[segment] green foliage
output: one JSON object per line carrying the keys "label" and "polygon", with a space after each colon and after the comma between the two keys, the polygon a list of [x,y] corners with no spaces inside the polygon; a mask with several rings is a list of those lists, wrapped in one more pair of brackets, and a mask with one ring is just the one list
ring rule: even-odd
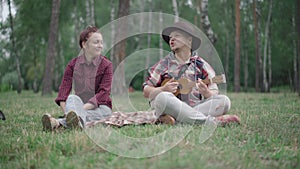
{"label": "green foliage", "polygon": [[14,90],[16,90],[18,86],[18,76],[16,71],[12,71],[14,72],[9,72],[5,74],[2,78],[1,83],[1,91]]}
{"label": "green foliage", "polygon": [[[173,148],[160,155],[147,158],[135,159],[122,157],[104,150],[98,146],[89,138],[85,132],[69,130],[60,130],[56,132],[42,132],[41,116],[46,113],[50,113],[55,117],[61,116],[61,109],[53,103],[54,97],[43,97],[39,94],[34,94],[25,90],[20,96],[15,92],[11,92],[1,93],[0,98],[1,110],[6,114],[6,121],[0,121],[0,131],[1,135],[0,140],[0,163],[1,169],[20,168],[58,168],[129,168],[161,168],[165,169],[172,168],[212,168],[216,169],[247,168],[260,168],[264,169],[281,168],[300,168],[299,160],[300,116],[299,112],[300,106],[300,101],[297,95],[286,91],[284,93],[268,94],[260,94],[254,93],[250,94],[242,93],[238,94],[228,93],[229,98],[231,98],[232,104],[230,114],[235,114],[240,116],[242,121],[242,125],[231,125],[224,128],[220,127],[216,129],[212,136],[203,144],[199,144],[199,136],[201,132],[202,126],[194,125],[186,137]],[[133,138],[146,137],[155,135],[168,129],[171,126],[159,125],[141,125],[139,126],[127,126],[120,128],[114,128],[116,132]],[[135,92],[129,94],[131,103],[137,107],[146,109],[147,102],[143,97],[141,92]],[[179,125],[171,127],[181,127]]]}
{"label": "green foliage", "polygon": [[[29,88],[33,78],[32,70],[37,70],[39,73],[37,80],[42,75],[46,56],[51,14],[52,0],[46,0],[40,1],[32,0],[14,0],[13,2],[16,9],[16,14],[14,17],[14,32],[17,50],[16,52],[20,59],[22,77],[24,78],[25,87]],[[295,16],[295,0],[287,1],[273,1],[273,8],[271,28],[272,80],[272,87],[290,84],[292,84],[290,77],[294,76],[293,63],[295,36],[295,29],[292,21]],[[62,76],[64,68],[69,60],[77,56],[79,53],[78,37],[81,30],[91,24],[89,20],[87,13],[86,1],[66,0],[62,0],[60,7],[59,30],[59,36],[57,48],[57,56],[54,70],[57,78]],[[229,0],[223,0],[221,1],[209,1],[208,11],[212,29],[217,36],[217,40],[215,47],[223,64],[224,69],[228,64],[228,72],[227,76],[229,85],[233,82],[235,41],[235,1]],[[254,87],[255,77],[255,45],[253,27],[253,9],[252,2],[247,0],[241,0],[241,81],[242,88],[244,85],[244,68],[246,65],[245,58],[248,57],[248,68],[249,72],[248,87]],[[15,69],[15,58],[10,54],[12,50],[11,47],[9,23],[6,19],[1,25],[1,38],[0,43],[1,47],[0,54],[0,77]],[[168,14],[174,14],[174,10],[170,1],[146,0],[130,0],[130,14],[142,12],[162,12]],[[94,0],[95,25],[100,28],[110,22],[111,18],[111,7],[115,8],[114,15],[116,20],[118,12],[118,1]],[[177,1],[179,16],[189,21],[200,28],[199,0],[186,0],[182,1]],[[141,38],[131,37],[127,39],[126,52],[128,57],[134,52],[139,50],[148,48],[147,35],[141,35]],[[264,37],[269,1],[260,1],[257,3],[260,13],[261,45],[264,46]],[[151,43],[150,47],[159,48],[160,35],[151,35]],[[139,76],[134,80],[141,81],[143,76]],[[167,45],[163,43],[165,50],[169,50]],[[225,58],[227,51],[229,59]],[[110,53],[104,53],[109,57]],[[148,23],[146,18],[144,24]],[[55,79],[56,82],[61,79]],[[140,26],[137,22],[136,26]]]}

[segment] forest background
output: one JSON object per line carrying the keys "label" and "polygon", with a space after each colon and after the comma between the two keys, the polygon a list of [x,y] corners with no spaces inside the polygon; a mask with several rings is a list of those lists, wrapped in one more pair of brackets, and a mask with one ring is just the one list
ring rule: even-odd
{"label": "forest background", "polygon": [[[243,92],[255,91],[260,92],[274,92],[283,87],[300,94],[300,67],[299,45],[300,33],[300,3],[296,0],[218,0],[214,1],[202,0],[114,0],[110,1],[102,0],[87,0],[83,1],[69,0],[45,0],[41,1],[33,0],[1,0],[0,33],[0,91],[17,90],[19,94],[23,90],[32,90],[37,93],[42,91],[42,95],[47,95],[57,91],[67,62],[78,55],[79,51],[78,38],[79,32],[89,25],[101,27],[123,16],[143,12],[155,12],[169,14],[182,18],[195,25],[205,33],[217,51],[222,62],[227,79],[228,91]],[[115,68],[127,56],[140,49],[153,48],[161,48],[165,50],[169,50],[168,46],[163,42],[159,35],[142,35],[131,37],[119,43],[105,55],[113,61]],[[139,72],[130,83],[135,90],[141,90],[141,85],[144,80],[144,72]],[[149,13],[149,17],[134,25],[141,27],[151,22],[151,17]],[[115,26],[110,30],[117,35],[123,32]],[[129,68],[139,64],[132,61]],[[3,16],[6,9],[8,16]],[[130,86],[121,86],[125,89]],[[126,74],[123,80],[127,80]],[[146,66],[150,63],[144,62]]]}

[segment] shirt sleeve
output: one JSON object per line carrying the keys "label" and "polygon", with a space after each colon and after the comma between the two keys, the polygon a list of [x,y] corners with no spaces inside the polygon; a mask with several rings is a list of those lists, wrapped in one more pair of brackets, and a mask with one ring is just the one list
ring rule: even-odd
{"label": "shirt sleeve", "polygon": [[[207,78],[211,78],[210,79],[216,76],[216,74],[214,70],[209,63],[208,64],[205,60],[201,60],[204,62],[203,68],[203,70],[204,68],[207,73]],[[208,87],[210,90],[214,90],[218,91],[218,87],[216,83],[211,83],[213,84],[209,84]]]}
{"label": "shirt sleeve", "polygon": [[68,96],[69,95],[72,88],[72,83],[74,66],[73,65],[74,60],[72,60],[66,67],[64,73],[61,84],[60,85],[57,98],[55,100],[56,104],[59,105],[61,101],[66,101]]}
{"label": "shirt sleeve", "polygon": [[157,87],[161,85],[162,81],[162,76],[166,70],[167,68],[164,63],[166,61],[164,60],[160,60],[160,61],[156,63],[156,64],[149,68],[148,73],[148,77],[147,77],[145,82],[143,84],[143,90],[144,88],[144,87],[148,85],[150,86]]}

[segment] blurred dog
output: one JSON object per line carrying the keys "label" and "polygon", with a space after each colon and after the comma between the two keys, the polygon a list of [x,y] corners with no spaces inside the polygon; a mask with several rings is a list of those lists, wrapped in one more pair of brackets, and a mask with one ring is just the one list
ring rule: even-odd
{"label": "blurred dog", "polygon": [[0,110],[0,119],[2,120],[6,120],[4,113]]}

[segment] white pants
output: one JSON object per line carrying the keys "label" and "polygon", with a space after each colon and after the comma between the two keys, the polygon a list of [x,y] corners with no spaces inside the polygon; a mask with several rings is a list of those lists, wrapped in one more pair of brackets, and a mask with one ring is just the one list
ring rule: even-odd
{"label": "white pants", "polygon": [[164,114],[166,114],[170,115],[176,119],[176,121],[184,123],[203,123],[209,116],[214,117],[215,117],[226,114],[229,110],[231,105],[230,99],[227,96],[223,95],[215,95],[209,98],[205,99],[199,104],[194,107],[192,107],[187,104],[179,99],[173,94],[169,92],[160,92],[156,97],[151,103],[151,107],[155,109],[156,116],[158,117]]}
{"label": "white pants", "polygon": [[[66,101],[66,110],[65,114],[66,114],[71,111],[73,111],[83,120],[84,124],[87,122],[96,121],[102,119],[111,115],[112,111],[108,106],[104,105],[99,105],[99,107],[95,109],[91,110],[84,110],[83,107],[84,104],[80,97],[76,95],[69,95]],[[66,124],[66,118],[61,118],[63,119],[58,119],[58,120],[63,126],[67,127]]]}

